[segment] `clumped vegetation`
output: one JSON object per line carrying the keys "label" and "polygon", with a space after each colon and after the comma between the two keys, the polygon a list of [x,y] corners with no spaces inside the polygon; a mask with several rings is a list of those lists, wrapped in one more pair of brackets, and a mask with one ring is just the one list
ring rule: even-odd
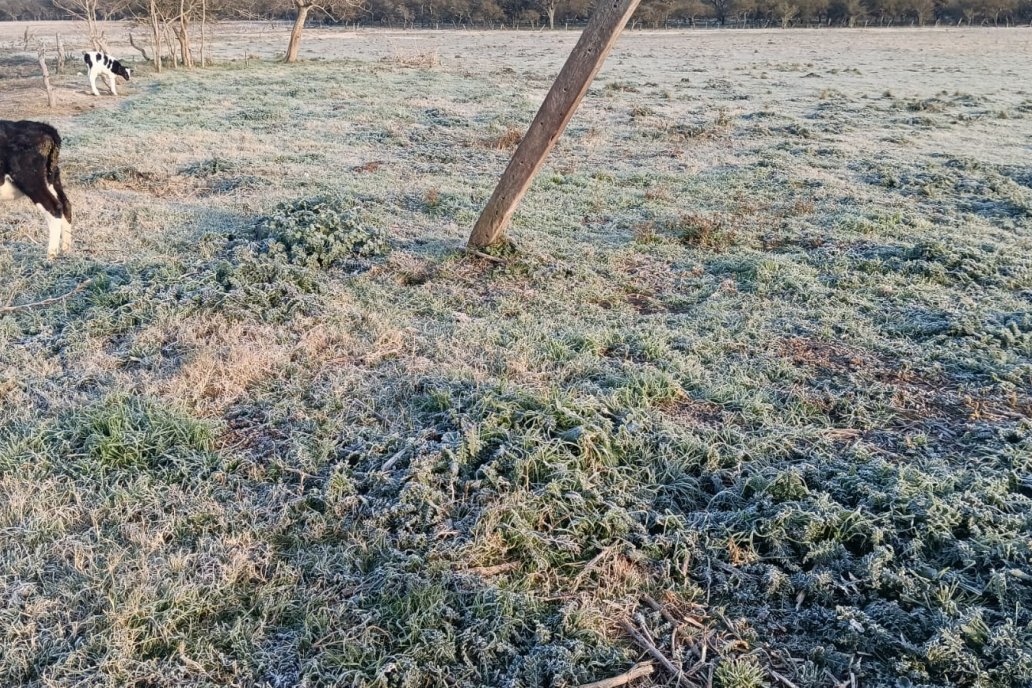
{"label": "clumped vegetation", "polygon": [[[84,111],[61,121],[82,229],[74,258],[47,266],[23,226],[39,224],[29,208],[0,222],[0,685],[155,685],[576,686],[628,671],[651,642],[693,685],[741,688],[781,685],[1027,686],[1032,680],[1032,317],[1027,169],[999,146],[985,150],[911,131],[879,82],[821,99],[826,84],[808,78],[741,117],[720,117],[721,137],[640,136],[653,116],[628,120],[634,105],[700,118],[744,102],[733,89],[680,83],[611,89],[583,111],[516,216],[513,243],[478,256],[460,248],[506,157],[487,145],[501,122],[530,121],[537,103],[497,87],[510,74],[407,68],[375,62],[230,65],[205,72],[205,90],[185,71],[156,78],[118,114]],[[257,97],[299,126],[258,128],[224,110]],[[1027,121],[984,118],[970,124],[986,140],[1024,140]],[[227,187],[212,205],[213,183],[238,176],[268,181]],[[635,685],[672,685],[675,679],[659,666]],[[343,89],[347,98],[296,97],[299,81],[317,95]],[[213,158],[211,141],[246,141]],[[913,136],[910,146],[886,146],[881,135]],[[612,81],[630,84],[633,62]],[[806,121],[806,138],[783,128]]]}
{"label": "clumped vegetation", "polygon": [[674,224],[674,230],[685,245],[701,248],[719,250],[725,249],[735,242],[735,230],[727,225],[729,221],[725,218],[694,214],[684,214]]}
{"label": "clumped vegetation", "polygon": [[259,221],[257,234],[259,238],[268,239],[283,250],[291,262],[317,268],[329,268],[347,260],[383,255],[389,251],[389,244],[385,231],[381,228],[370,225],[369,216],[356,201],[330,196],[323,196],[278,204],[273,213]]}

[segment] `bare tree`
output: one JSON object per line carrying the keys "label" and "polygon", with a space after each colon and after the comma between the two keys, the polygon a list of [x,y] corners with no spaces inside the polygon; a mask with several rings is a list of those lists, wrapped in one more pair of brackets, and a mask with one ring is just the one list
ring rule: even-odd
{"label": "bare tree", "polygon": [[912,0],[910,10],[916,18],[919,26],[924,25],[927,20],[934,15],[935,7],[934,0]]}
{"label": "bare tree", "polygon": [[159,25],[159,18],[156,0],[149,0],[149,21],[151,26],[153,43],[154,64],[159,74],[162,70],[162,50],[161,33]]}
{"label": "bare tree", "polygon": [[208,62],[206,51],[206,38],[208,15],[208,4],[207,0],[202,0],[201,17],[201,39],[200,48],[201,66],[205,67]]}
{"label": "bare tree", "polygon": [[549,29],[554,31],[554,24],[556,12],[560,3],[560,0],[540,0],[539,5],[548,17]]}
{"label": "bare tree", "polygon": [[193,67],[193,61],[189,29],[190,21],[193,8],[193,3],[186,0],[179,0],[179,11],[176,19],[176,23],[172,25],[172,30],[180,47],[180,60],[184,67],[189,69]]}
{"label": "bare tree", "polygon": [[125,10],[129,4],[129,0],[52,0],[55,7],[87,23],[88,38],[93,49],[107,52],[107,47],[103,35],[98,26],[98,14],[109,15]]}
{"label": "bare tree", "polygon": [[787,28],[799,13],[799,8],[794,4],[790,3],[785,0],[781,0],[773,9],[774,14],[781,23],[782,28]]}
{"label": "bare tree", "polygon": [[703,0],[706,4],[712,7],[714,15],[722,26],[726,23],[727,17],[731,14],[733,6],[733,0]]}
{"label": "bare tree", "polygon": [[57,63],[56,65],[58,74],[62,74],[65,66],[67,57],[64,43],[62,35],[58,33],[56,37],[57,53]]}
{"label": "bare tree", "polygon": [[314,0],[292,0],[297,12],[288,45],[285,62],[290,63],[296,63],[300,46],[301,37],[307,17],[312,8],[316,7]]}
{"label": "bare tree", "polygon": [[[336,21],[335,15],[340,16],[340,12],[346,12],[353,9],[362,4],[362,0],[344,0],[344,2],[334,2],[331,8],[327,3],[317,4],[315,0],[290,0],[296,13],[294,24],[292,28],[284,62],[293,63],[297,61],[303,29],[310,11],[316,8],[332,20]],[[397,17],[397,8],[392,8]],[[406,16],[400,15],[404,20]]]}

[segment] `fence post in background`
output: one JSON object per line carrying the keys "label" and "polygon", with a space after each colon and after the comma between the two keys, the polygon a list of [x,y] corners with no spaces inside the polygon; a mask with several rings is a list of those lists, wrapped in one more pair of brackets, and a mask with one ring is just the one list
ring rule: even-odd
{"label": "fence post in background", "polygon": [[51,110],[56,106],[55,96],[50,81],[50,77],[45,58],[45,46],[41,44],[38,49],[38,59],[42,72],[44,84],[47,92],[48,100],[48,106]]}

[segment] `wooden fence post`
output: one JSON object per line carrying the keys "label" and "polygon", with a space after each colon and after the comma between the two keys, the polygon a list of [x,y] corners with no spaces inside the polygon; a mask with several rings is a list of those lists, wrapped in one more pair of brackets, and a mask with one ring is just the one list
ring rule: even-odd
{"label": "wooden fence post", "polygon": [[602,0],[595,10],[584,31],[544,100],[535,118],[500,179],[496,188],[475,226],[467,244],[472,249],[485,247],[500,241],[518,204],[527,191],[549,152],[558,140],[584,96],[589,86],[627,22],[641,0]]}
{"label": "wooden fence post", "polygon": [[56,104],[54,92],[50,80],[50,76],[45,57],[45,47],[41,44],[37,50],[39,64],[41,68],[44,83],[48,98],[48,108],[53,109]]}

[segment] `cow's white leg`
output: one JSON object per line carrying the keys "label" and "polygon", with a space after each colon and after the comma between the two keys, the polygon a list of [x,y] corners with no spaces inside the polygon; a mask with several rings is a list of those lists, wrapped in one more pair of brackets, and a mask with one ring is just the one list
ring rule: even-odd
{"label": "cow's white leg", "polygon": [[116,84],[116,79],[114,74],[108,73],[106,76],[106,78],[110,92],[111,91],[112,95],[117,97]]}
{"label": "cow's white leg", "polygon": [[[60,253],[66,253],[70,252],[71,246],[71,225],[65,217],[61,217],[60,246]],[[49,189],[54,198],[58,198],[58,195],[53,185],[48,184]],[[48,223],[51,217],[47,214]]]}
{"label": "cow's white leg", "polygon": [[10,177],[5,175],[3,180],[3,184],[0,184],[0,201],[12,201],[23,196],[24,195],[13,183]]}
{"label": "cow's white leg", "polygon": [[91,67],[89,71],[89,78],[91,90],[93,95],[99,97],[99,93],[96,87],[96,79],[98,75],[95,67]]}
{"label": "cow's white leg", "polygon": [[63,229],[66,222],[62,216],[55,217],[45,210],[42,204],[36,204],[36,206],[41,212],[48,223],[49,237],[47,256],[48,260],[53,260],[60,252]]}
{"label": "cow's white leg", "polygon": [[69,253],[71,250],[71,224],[65,219],[61,217],[61,242],[60,249],[62,253]]}

